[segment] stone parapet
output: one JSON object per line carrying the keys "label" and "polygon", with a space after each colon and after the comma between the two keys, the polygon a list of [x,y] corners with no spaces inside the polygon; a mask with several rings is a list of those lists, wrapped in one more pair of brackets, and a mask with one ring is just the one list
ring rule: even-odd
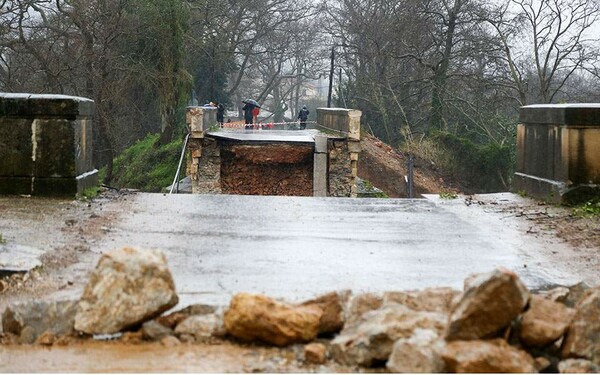
{"label": "stone parapet", "polygon": [[520,122],[517,131],[517,166],[513,184],[513,191],[524,191],[529,195],[556,203],[571,203],[586,200],[593,196],[600,194],[600,136],[600,104],[562,104],[558,105],[536,105],[521,107]]}
{"label": "stone parapet", "polygon": [[186,108],[186,122],[189,128],[191,134],[191,138],[204,138],[205,133],[212,127],[217,126],[216,116],[217,112],[217,107],[207,107],[191,106]]}
{"label": "stone parapet", "polygon": [[338,132],[343,136],[355,140],[360,140],[360,120],[362,112],[359,110],[340,108],[317,108],[317,128],[327,133],[334,132]]}
{"label": "stone parapet", "polygon": [[0,194],[24,194],[54,196],[69,196],[82,193],[86,188],[97,185],[98,178],[92,162],[92,117],[94,109],[94,102],[86,98],[58,95],[12,94],[2,93],[0,97]]}

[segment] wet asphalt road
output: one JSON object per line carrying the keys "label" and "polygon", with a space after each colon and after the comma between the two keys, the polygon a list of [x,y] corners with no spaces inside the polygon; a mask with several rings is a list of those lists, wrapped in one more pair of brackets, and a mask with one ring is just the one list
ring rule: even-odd
{"label": "wet asphalt road", "polygon": [[262,293],[296,302],[333,290],[351,289],[357,292],[419,289],[432,286],[449,286],[461,289],[465,277],[472,273],[489,271],[498,266],[506,267],[518,273],[530,288],[556,283],[568,284],[578,281],[551,267],[524,267],[535,259],[524,248],[532,246],[531,239],[520,236],[513,228],[493,217],[461,214],[428,200],[318,198],[287,197],[138,194],[133,203],[131,213],[125,213],[120,223],[115,225],[99,247],[102,251],[127,245],[162,249],[166,255],[177,286],[181,306],[193,303],[227,304],[231,296],[238,292]]}

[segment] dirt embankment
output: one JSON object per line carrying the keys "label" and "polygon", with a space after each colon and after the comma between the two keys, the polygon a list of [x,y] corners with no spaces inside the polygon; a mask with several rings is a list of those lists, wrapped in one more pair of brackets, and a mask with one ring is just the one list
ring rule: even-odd
{"label": "dirt embankment", "polygon": [[[408,196],[405,178],[408,174],[407,158],[388,145],[373,136],[366,134],[361,136],[361,152],[358,165],[358,177],[370,181],[374,186],[382,190],[389,196],[393,198],[403,198]],[[417,158],[414,162],[414,187],[415,195],[445,192],[459,192],[463,190],[451,183],[429,163],[424,160]]]}

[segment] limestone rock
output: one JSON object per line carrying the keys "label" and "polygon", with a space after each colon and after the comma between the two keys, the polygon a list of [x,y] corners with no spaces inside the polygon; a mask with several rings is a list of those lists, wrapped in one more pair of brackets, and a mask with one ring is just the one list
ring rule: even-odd
{"label": "limestone rock", "polygon": [[600,287],[588,290],[576,306],[576,311],[572,321],[568,329],[563,345],[562,352],[563,358],[569,358],[571,357],[589,359],[595,364],[600,366]]}
{"label": "limestone rock", "polygon": [[240,293],[232,298],[229,309],[225,312],[224,321],[225,328],[227,333],[239,339],[246,341],[259,340],[279,346],[283,346],[294,343],[311,341],[317,336],[323,311],[316,306],[295,306],[275,301],[265,296]]}
{"label": "limestone rock", "polygon": [[181,322],[186,319],[190,316],[189,314],[181,312],[182,311],[178,311],[167,315],[158,317],[156,321],[166,327],[173,329]]}
{"label": "limestone rock", "polygon": [[467,284],[467,288],[462,297],[453,310],[450,317],[445,340],[471,340],[489,338],[493,337],[500,330],[508,326],[523,310],[529,300],[529,293],[526,288],[515,274],[507,270],[498,269],[489,273],[481,274],[471,278]]}
{"label": "limestone rock", "polygon": [[383,296],[373,293],[365,293],[354,296],[349,300],[346,311],[346,325],[360,320],[365,313],[379,309],[383,304]]}
{"label": "limestone rock", "polygon": [[431,312],[415,311],[399,304],[392,304],[364,314],[361,319],[351,324],[347,324],[343,331],[332,342],[331,353],[333,358],[344,364],[369,366],[380,361],[387,361],[392,351],[393,344],[399,339],[411,337],[416,329],[420,328],[432,330],[439,334],[443,331],[448,318],[443,314]]}
{"label": "limestone rock", "polygon": [[596,365],[590,361],[585,359],[567,359],[558,363],[558,368],[560,373],[600,373],[600,366]]}
{"label": "limestone rock", "polygon": [[164,337],[173,335],[173,331],[171,328],[167,327],[160,323],[156,320],[150,320],[152,321],[145,322],[142,327],[143,338],[147,340],[160,340]]}
{"label": "limestone rock", "polygon": [[55,335],[67,335],[73,333],[73,329],[77,304],[77,301],[61,301],[55,302],[33,301],[25,303],[9,306],[2,315],[2,325],[5,333],[10,333],[21,336],[23,330],[28,327],[28,334],[32,339],[26,338],[30,344],[47,330]]}
{"label": "limestone rock", "polygon": [[52,346],[56,340],[56,336],[50,331],[46,331],[40,335],[35,342],[39,345]]}
{"label": "limestone rock", "polygon": [[306,362],[316,364],[323,364],[326,362],[327,354],[327,350],[324,344],[318,343],[310,343],[304,347],[304,358]]}
{"label": "limestone rock", "polygon": [[388,292],[384,294],[383,303],[385,305],[392,303],[402,304],[416,311],[423,311],[438,312],[448,314],[450,313],[453,301],[461,292],[452,288],[444,287],[438,288],[428,288],[421,291],[414,291]]}
{"label": "limestone rock", "polygon": [[585,282],[581,282],[568,287],[569,291],[564,301],[565,305],[569,307],[575,307],[577,304],[583,297],[590,288]]}
{"label": "limestone rock", "polygon": [[552,301],[540,296],[532,295],[529,304],[529,308],[523,315],[521,322],[520,337],[522,342],[528,346],[543,347],[556,341],[563,335],[570,323],[573,316],[574,310],[567,307],[564,304]]}
{"label": "limestone rock", "polygon": [[111,334],[143,323],[154,318],[177,304],[178,300],[175,290],[175,286],[164,255],[160,250],[143,250],[125,247],[104,254],[91,274],[78,306],[75,322],[75,329],[90,334]]}
{"label": "limestone rock", "polygon": [[535,367],[537,371],[538,372],[542,372],[548,369],[552,364],[552,363],[548,358],[544,357],[537,357],[534,359]]}
{"label": "limestone rock", "polygon": [[205,315],[192,315],[177,325],[175,332],[177,336],[186,335],[191,335],[197,340],[204,340],[217,335],[219,331],[219,327],[220,323],[219,320],[215,314],[207,314]]}
{"label": "limestone rock", "polygon": [[443,341],[435,331],[420,329],[416,329],[411,337],[407,339],[400,339],[396,341],[393,347],[392,352],[386,365],[387,369],[395,373],[438,373],[443,372],[445,364],[441,357],[441,353],[444,346]]}
{"label": "limestone rock", "polygon": [[177,346],[181,344],[181,341],[175,337],[173,336],[164,336],[160,341],[163,346],[168,347],[172,347]]}
{"label": "limestone rock", "polygon": [[319,329],[319,334],[328,334],[340,332],[344,325],[345,319],[343,309],[343,296],[335,292],[332,292],[301,304],[304,306],[309,306],[314,305],[320,308],[323,312],[320,320]]}
{"label": "limestone rock", "polygon": [[564,287],[560,286],[562,287],[556,287],[549,290],[542,291],[538,293],[538,295],[543,297],[544,298],[555,302],[559,302],[564,304],[570,292],[568,288]]}
{"label": "limestone rock", "polygon": [[465,341],[455,341],[447,343],[442,352],[442,357],[446,364],[447,368],[450,372],[463,373],[537,373],[534,359],[527,353],[510,346],[503,340],[497,339],[489,341],[481,341],[477,340]]}

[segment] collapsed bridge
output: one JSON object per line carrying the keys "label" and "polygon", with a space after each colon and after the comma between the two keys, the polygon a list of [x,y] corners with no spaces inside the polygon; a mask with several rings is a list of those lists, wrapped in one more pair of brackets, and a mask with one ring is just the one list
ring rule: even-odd
{"label": "collapsed bridge", "polygon": [[258,195],[315,196],[356,197],[357,193],[356,181],[360,148],[360,122],[361,112],[357,110],[334,108],[317,108],[317,122],[313,129],[297,130],[262,130],[227,129],[215,128],[216,120],[216,107],[188,107],[186,119],[190,129],[190,139],[187,146],[190,156],[187,167],[187,173],[192,178],[192,193]]}

